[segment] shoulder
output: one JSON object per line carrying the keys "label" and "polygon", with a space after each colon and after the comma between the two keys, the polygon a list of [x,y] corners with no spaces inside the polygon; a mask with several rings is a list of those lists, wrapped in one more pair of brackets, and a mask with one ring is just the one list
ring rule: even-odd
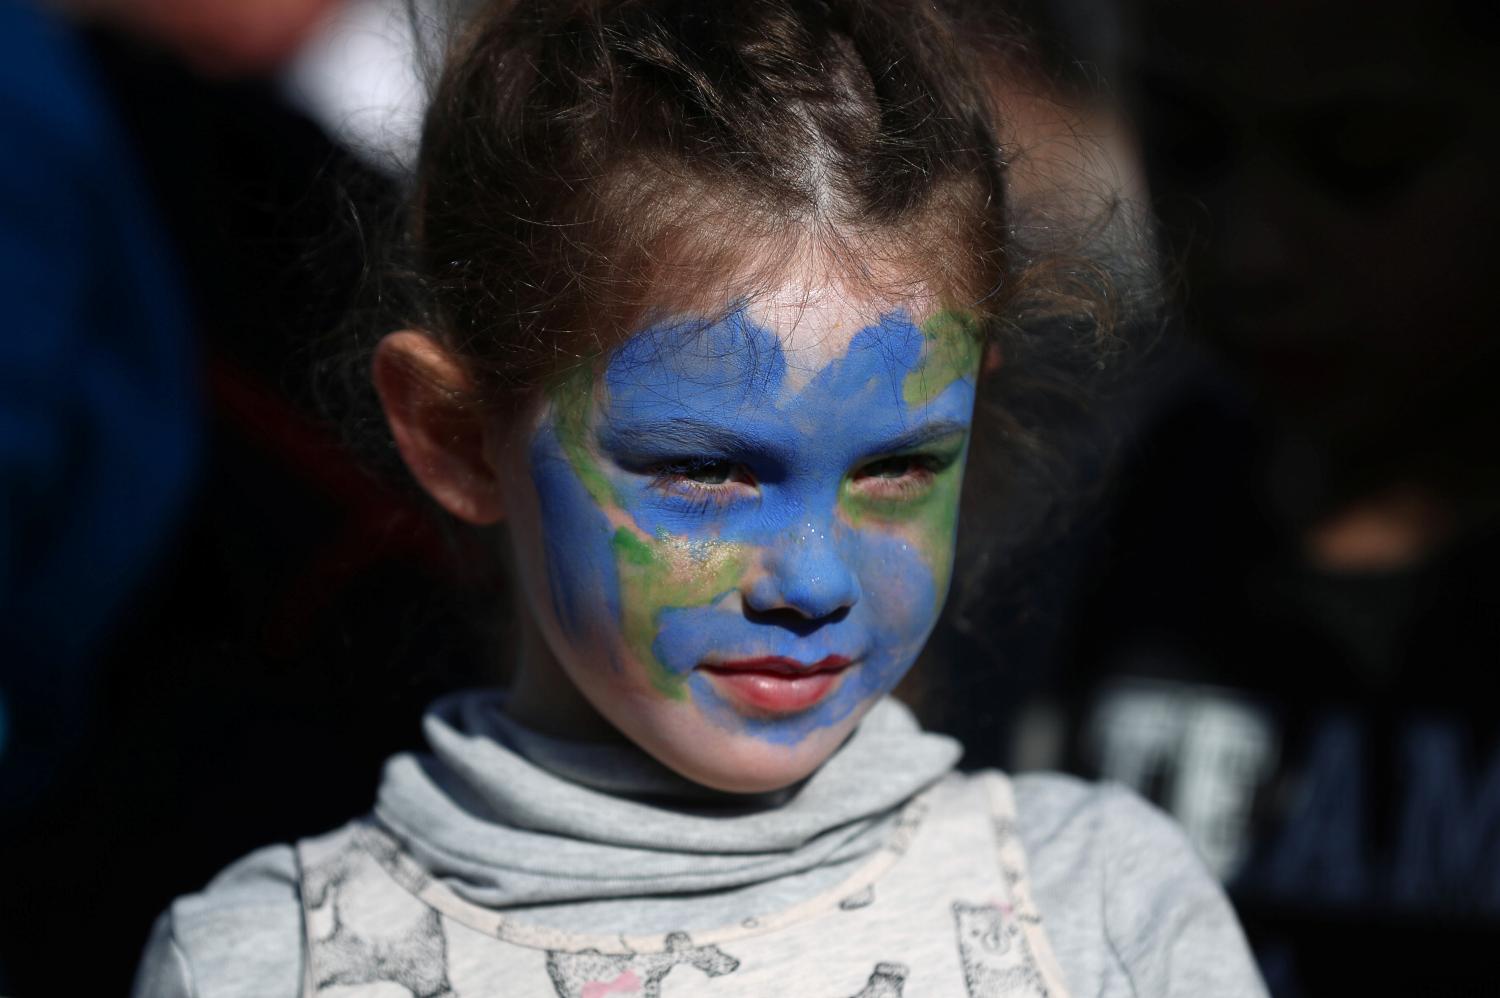
{"label": "shoulder", "polygon": [[1033,896],[1074,991],[1114,994],[1113,979],[1122,993],[1164,995],[1265,995],[1257,970],[1229,900],[1177,823],[1159,809],[1119,784],[1094,783],[1059,774],[1028,774],[1009,779],[1015,803],[1015,827],[1026,854]]}
{"label": "shoulder", "polygon": [[950,776],[949,786],[966,785],[972,792],[986,789],[995,809],[1014,807],[1013,823],[1034,879],[1043,880],[1056,876],[1076,882],[1079,878],[1116,881],[1123,877],[1141,876],[1148,880],[1169,874],[1213,882],[1182,831],[1171,818],[1127,788],[1117,784],[1091,782],[1063,774],[1043,773],[1011,776],[992,770]]}
{"label": "shoulder", "polygon": [[1174,847],[1187,843],[1173,819],[1129,789],[1116,783],[1092,782],[1061,773],[1033,773],[1010,775],[994,770],[951,773],[944,781],[952,793],[965,786],[972,792],[987,790],[991,799],[1008,795],[1014,803],[1016,829],[1029,855],[1092,854],[1091,844],[1103,834],[1113,837],[1124,833],[1144,846],[1153,842]]}
{"label": "shoulder", "polygon": [[1033,878],[1042,884],[1054,878],[1117,885],[1124,881],[1161,882],[1164,877],[1217,887],[1178,825],[1159,809],[1120,784],[1091,782],[1059,773],[1035,773],[1011,777],[993,770],[965,775],[962,779],[1008,789],[1013,802],[1015,831],[1021,842]]}
{"label": "shoulder", "polygon": [[301,985],[302,921],[297,858],[291,846],[279,845],[257,850],[225,869],[203,891],[177,899],[157,921],[136,977],[134,993],[139,998],[198,996],[202,998],[274,998],[299,995]]}
{"label": "shoulder", "polygon": [[1167,815],[1129,789],[1114,783],[1097,783],[1058,773],[1033,773],[1010,778],[1016,805],[1018,831],[1030,855],[1073,863],[1103,860],[1100,848],[1107,845],[1110,860],[1133,862],[1137,857],[1163,853],[1178,861],[1196,864],[1196,854],[1176,823]]}

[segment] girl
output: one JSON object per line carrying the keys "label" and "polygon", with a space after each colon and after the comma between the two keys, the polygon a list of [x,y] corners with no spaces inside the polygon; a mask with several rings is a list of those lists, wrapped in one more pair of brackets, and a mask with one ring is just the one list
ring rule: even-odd
{"label": "girl", "polygon": [[955,774],[956,745],[922,730],[888,694],[915,660],[945,601],[980,369],[998,362],[984,339],[1016,317],[1026,276],[1008,236],[1002,163],[985,89],[970,74],[980,55],[935,8],[889,0],[521,0],[487,6],[457,43],[430,112],[411,208],[412,328],[386,336],[373,353],[373,380],[399,452],[417,481],[446,512],[471,525],[506,524],[523,638],[508,691],[458,694],[435,705],[424,722],[431,753],[390,761],[372,814],[322,837],[254,853],[160,919],[137,983],[141,995],[771,996],[1259,994],[1261,989],[1230,909],[1177,832],[1134,797],[1057,778]]}

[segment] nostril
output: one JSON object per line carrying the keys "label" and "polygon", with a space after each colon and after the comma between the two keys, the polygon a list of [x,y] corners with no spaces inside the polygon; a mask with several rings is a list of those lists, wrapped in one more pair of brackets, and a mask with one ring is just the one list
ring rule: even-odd
{"label": "nostril", "polygon": [[747,607],[762,614],[783,612],[802,619],[820,621],[844,616],[859,599],[859,587],[852,574],[846,571],[834,573],[797,573],[783,570],[769,573],[757,580],[746,595]]}
{"label": "nostril", "polygon": [[753,622],[779,627],[800,636],[804,636],[829,625],[839,623],[849,616],[849,606],[841,606],[824,615],[814,617],[787,606],[780,606],[768,609],[758,609],[746,602],[745,607],[745,616]]}

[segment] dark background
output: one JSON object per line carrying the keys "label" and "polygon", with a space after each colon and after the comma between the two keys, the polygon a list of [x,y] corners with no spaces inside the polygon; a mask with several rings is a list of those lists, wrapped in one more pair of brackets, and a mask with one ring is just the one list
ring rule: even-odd
{"label": "dark background", "polygon": [[[1492,994],[1500,918],[1500,770],[1494,652],[1500,641],[1492,306],[1500,153],[1496,15],[1483,3],[1140,3],[1017,3],[1052,76],[1043,89],[1075,121],[1073,141],[1107,160],[1080,177],[1147,200],[1170,307],[1119,332],[1132,346],[1111,391],[1093,399],[1066,460],[1078,497],[978,579],[988,596],[943,623],[923,712],[966,742],[966,766],[1047,767],[1126,782],[1174,814],[1227,885],[1277,998],[1335,993]],[[368,808],[384,757],[418,744],[421,707],[443,689],[496,681],[474,611],[493,599],[407,488],[366,471],[321,411],[310,378],[359,300],[368,235],[399,199],[399,177],[348,151],[288,104],[267,71],[213,72],[213,55],[133,27],[59,24],[77,76],[108,117],[181,278],[201,438],[188,497],[87,654],[62,666],[46,660],[46,634],[5,664],[8,749],[33,737],[49,745],[46,769],[6,811],[0,850],[0,991],[57,994],[56,967],[69,968],[68,994],[124,992],[154,916],[251,848],[323,831]],[[21,670],[76,684],[42,702],[24,699]],[[969,496],[970,531],[1004,513]]]}

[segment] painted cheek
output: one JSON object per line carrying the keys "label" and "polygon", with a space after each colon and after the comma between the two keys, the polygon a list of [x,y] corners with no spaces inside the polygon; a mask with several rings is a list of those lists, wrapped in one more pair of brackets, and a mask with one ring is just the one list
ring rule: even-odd
{"label": "painted cheek", "polygon": [[530,471],[538,496],[549,595],[561,630],[573,645],[588,648],[607,648],[620,605],[618,575],[610,540],[615,529],[570,460],[554,424],[548,420],[537,431],[530,450]]}
{"label": "painted cheek", "polygon": [[922,544],[913,542],[911,531],[868,522],[858,533],[860,540],[859,572],[874,615],[887,634],[902,645],[904,635],[925,635],[937,618],[943,604],[945,579]]}
{"label": "painted cheek", "polygon": [[649,537],[613,498],[618,493],[581,436],[581,417],[562,408],[558,419],[545,421],[532,443],[531,471],[539,495],[550,592],[560,626],[571,641],[589,651],[612,650],[619,643],[642,665],[653,688],[674,699],[686,696],[682,678],[664,665],[652,647],[664,610],[706,606],[737,586],[749,560],[746,545],[711,538],[689,539],[663,533]]}
{"label": "painted cheek", "polygon": [[636,529],[621,526],[611,539],[619,571],[621,620],[624,642],[635,658],[646,666],[653,689],[677,700],[687,696],[682,670],[669,667],[659,656],[655,645],[664,612],[710,606],[739,585],[751,557],[746,545],[714,539],[686,539],[665,534],[655,538],[646,538]]}
{"label": "painted cheek", "polygon": [[[955,462],[938,472],[925,494],[911,499],[874,500],[859,496],[846,484],[840,496],[840,515],[855,527],[885,528],[919,552],[929,568],[938,612],[945,601],[951,578],[960,494],[967,449]],[[926,408],[949,409],[967,416],[973,412],[975,387],[982,350],[982,340],[976,319],[962,312],[945,311],[925,321],[921,327],[924,342],[920,359],[902,381],[902,400],[908,411]]]}
{"label": "painted cheek", "polygon": [[840,498],[839,510],[841,519],[852,529],[865,533],[883,534],[901,541],[903,551],[907,551],[924,565],[939,609],[946,596],[951,576],[963,463],[962,457],[952,465],[936,473],[925,494],[909,499],[870,499],[858,495],[854,488],[847,483]]}

